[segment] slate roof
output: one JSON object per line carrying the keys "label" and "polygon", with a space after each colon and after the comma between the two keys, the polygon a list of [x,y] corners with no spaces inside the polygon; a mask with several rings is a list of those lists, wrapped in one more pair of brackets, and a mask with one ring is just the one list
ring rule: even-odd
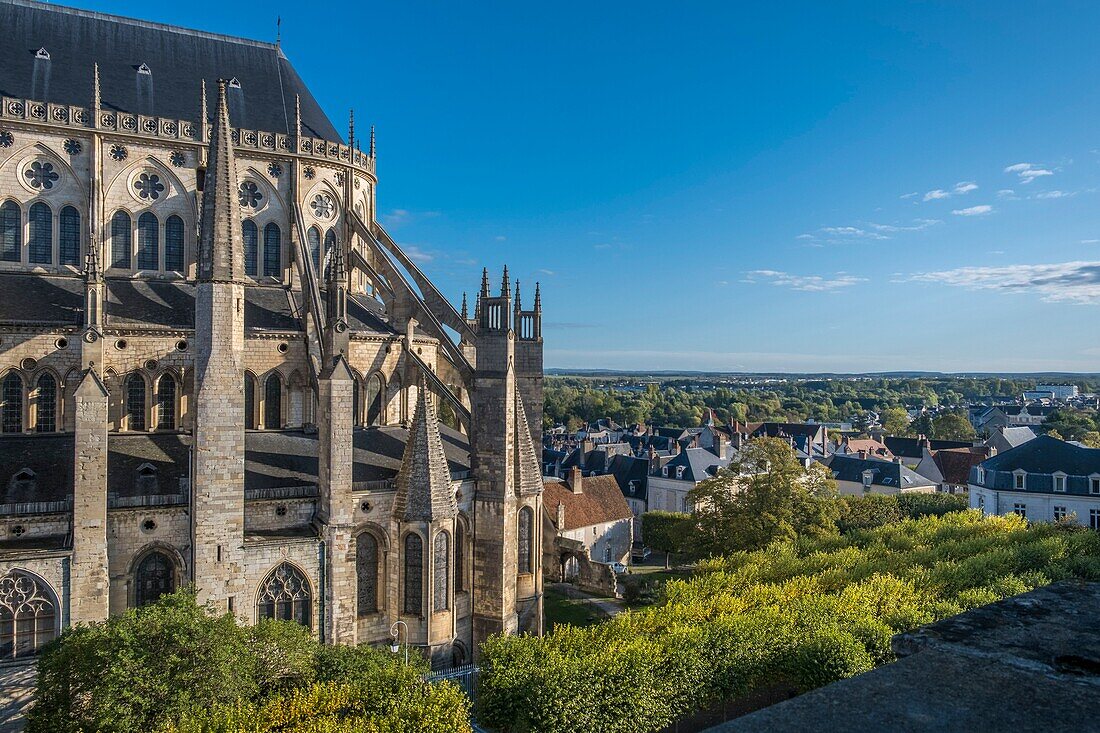
{"label": "slate roof", "polygon": [[[0,45],[0,95],[85,107],[91,106],[93,62],[99,65],[103,109],[198,122],[201,116],[201,82],[207,80],[207,113],[214,114],[218,78],[237,79],[241,86],[230,90],[229,111],[233,126],[294,135],[295,97],[300,96],[303,133],[337,143],[343,140],[277,45],[26,0],[0,0],[0,23],[6,42]],[[47,49],[50,60],[35,59],[38,48]],[[148,64],[151,74],[138,74],[140,64]]]}
{"label": "slate roof", "polygon": [[[920,438],[887,436],[882,440],[893,455],[905,459],[919,460],[924,456]],[[931,440],[928,445],[932,451],[936,450],[971,447],[974,443],[967,441]]]}
{"label": "slate roof", "polygon": [[1008,445],[1014,448],[1019,446],[1035,438],[1036,434],[1032,428],[1028,426],[1005,426],[997,431]]}
{"label": "slate roof", "polygon": [[[179,280],[108,278],[106,282],[105,325],[110,328],[161,328],[187,331],[194,328],[195,283]],[[39,325],[77,327],[83,324],[84,282],[82,277],[32,274],[0,273],[0,322],[11,325]],[[278,286],[245,286],[245,327],[250,330],[275,331],[302,331],[302,325],[289,290]],[[363,333],[391,335],[396,332],[384,319],[383,305],[363,294],[348,297],[349,325],[353,333]]]}
{"label": "slate roof", "polygon": [[838,481],[862,483],[864,470],[873,471],[872,484],[892,489],[908,490],[925,487],[934,487],[935,483],[899,463],[873,458],[862,459],[857,456],[834,454],[822,461],[833,472],[834,478]]}
{"label": "slate roof", "polygon": [[451,488],[447,459],[439,431],[433,401],[428,395],[428,390],[422,375],[417,392],[417,402],[402,460],[402,465],[398,475],[393,511],[396,516],[405,521],[433,521],[452,518],[457,514],[456,500]]}
{"label": "slate roof", "polygon": [[[191,435],[171,433],[108,433],[108,493],[123,500],[141,496],[159,495],[170,497],[180,493],[180,479],[187,477]],[[0,504],[65,501],[72,498],[74,446],[72,434],[5,436],[0,442]],[[318,466],[318,437],[298,431],[247,431],[245,438],[245,490],[252,491],[316,486]],[[395,426],[356,429],[353,434],[354,454],[353,481],[357,483],[393,479],[400,467],[408,430]],[[460,475],[470,470],[469,445],[466,436],[440,424],[440,435],[451,475]],[[24,468],[29,468],[37,475],[33,490],[12,481],[12,476]],[[148,462],[155,470],[155,480],[147,479],[140,485],[136,478],[137,470]]]}
{"label": "slate roof", "polygon": [[1012,472],[1018,470],[1023,470],[1030,474],[1051,474],[1060,471],[1072,476],[1089,476],[1093,474],[1100,474],[1100,449],[1084,448],[1044,435],[988,459],[981,464],[986,471]]}
{"label": "slate roof", "polygon": [[699,448],[689,448],[684,450],[678,455],[674,457],[666,464],[669,469],[669,478],[676,478],[676,468],[680,466],[686,467],[679,480],[699,482],[713,476],[717,473],[718,468],[727,466],[730,461],[720,459],[716,454],[707,449]]}
{"label": "slate roof", "polygon": [[[609,472],[615,479],[623,495],[628,498],[646,501],[648,492],[649,459],[623,455],[612,456]],[[633,481],[633,490],[630,486]]]}
{"label": "slate roof", "polygon": [[565,518],[564,527],[558,527],[557,530],[569,530],[587,527],[603,523],[632,518],[632,513],[614,477],[610,475],[585,477],[582,482],[582,492],[576,495],[561,479],[549,479],[544,482],[543,505],[552,522],[557,522],[557,505],[562,504],[565,508]]}

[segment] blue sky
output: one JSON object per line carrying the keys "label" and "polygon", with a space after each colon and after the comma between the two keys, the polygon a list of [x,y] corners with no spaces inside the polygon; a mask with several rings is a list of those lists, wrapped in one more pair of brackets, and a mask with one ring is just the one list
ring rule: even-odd
{"label": "blue sky", "polygon": [[1100,3],[775,3],[561,2],[393,3],[188,3],[103,2],[94,9],[262,39],[274,39],[275,17],[281,15],[285,51],[340,130],[352,106],[360,129],[377,124],[381,221],[455,300],[477,287],[483,264],[497,274],[505,262],[528,289],[542,281],[547,366],[750,371],[862,371],[896,369],[1015,371],[1100,371],[1100,42]]}

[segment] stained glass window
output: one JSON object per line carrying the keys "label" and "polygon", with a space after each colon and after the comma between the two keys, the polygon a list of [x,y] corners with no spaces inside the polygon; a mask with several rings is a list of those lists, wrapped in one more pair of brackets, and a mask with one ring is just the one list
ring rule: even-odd
{"label": "stained glass window", "polygon": [[118,211],[113,216],[111,222],[111,249],[112,255],[111,266],[115,268],[127,269],[131,268],[131,218],[125,211]]}
{"label": "stained glass window", "polygon": [[139,607],[151,604],[164,595],[171,592],[175,589],[175,575],[174,564],[168,556],[161,552],[154,551],[149,553],[140,563],[135,574],[135,606]]}
{"label": "stained glass window", "polygon": [[311,595],[309,583],[299,570],[288,563],[282,563],[267,577],[261,587],[257,603],[258,617],[263,618],[295,621],[309,628],[312,628]]}
{"label": "stained glass window", "polygon": [[138,270],[159,270],[159,222],[154,214],[147,212],[138,217]]}
{"label": "stained glass window", "polygon": [[258,232],[256,224],[251,219],[246,219],[242,224],[242,228],[244,260],[245,271],[247,275],[254,277],[258,275]]}
{"label": "stained glass window", "polygon": [[11,570],[0,577],[0,659],[10,660],[32,656],[57,635],[57,615],[52,593],[41,583],[31,575],[17,570]]}
{"label": "stained glass window", "polygon": [[53,244],[53,223],[52,212],[49,206],[41,201],[31,206],[29,210],[29,231],[28,250],[29,262],[33,264],[52,264]]}
{"label": "stained glass window", "polygon": [[321,258],[321,238],[320,231],[315,227],[311,227],[307,233],[307,241],[311,257],[312,257],[315,274],[320,274]]}
{"label": "stained glass window", "polygon": [[137,374],[131,374],[126,381],[126,410],[128,418],[128,429],[137,431],[146,430],[145,415],[145,382],[143,377]]}
{"label": "stained glass window", "polygon": [[4,379],[2,387],[2,432],[7,433],[17,433],[22,431],[23,382],[19,374],[12,372]]}
{"label": "stained glass window", "polygon": [[366,387],[366,425],[381,425],[382,403],[382,383],[379,374],[374,374],[368,379]]}
{"label": "stained glass window", "polygon": [[405,614],[418,615],[422,613],[423,572],[423,542],[418,535],[410,533],[406,537],[404,543],[404,598],[403,609]]}
{"label": "stained glass window", "polygon": [[81,240],[80,221],[80,214],[76,208],[71,206],[65,206],[61,211],[59,217],[59,255],[60,265],[80,266],[80,244]]}
{"label": "stained glass window", "polygon": [[22,231],[21,222],[21,212],[19,206],[14,201],[7,201],[0,208],[0,261],[19,262],[21,258]]}
{"label": "stained glass window", "polygon": [[266,379],[265,386],[264,417],[264,427],[267,429],[277,429],[282,427],[281,414],[281,397],[282,387],[280,378],[276,374],[272,374]]}
{"label": "stained glass window", "polygon": [[255,429],[256,425],[255,414],[255,379],[251,374],[246,372],[245,377],[244,392],[245,414],[245,429]]}
{"label": "stained glass window", "polygon": [[461,592],[465,591],[464,572],[465,548],[466,537],[465,528],[461,520],[456,523],[455,546],[454,579],[455,593]]}
{"label": "stained glass window", "polygon": [[36,416],[36,423],[35,428],[37,432],[54,432],[56,428],[56,404],[57,398],[56,381],[52,375],[45,373],[40,376],[37,383]]}
{"label": "stained glass window", "polygon": [[281,277],[282,273],[281,260],[281,233],[277,224],[271,222],[264,227],[264,276]]}
{"label": "stained glass window", "polygon": [[358,604],[358,616],[365,616],[378,611],[378,546],[377,541],[371,533],[364,532],[357,537],[356,544],[356,561]]}
{"label": "stained glass window", "polygon": [[176,381],[170,374],[163,374],[157,384],[157,428],[161,430],[175,430],[175,420]]}
{"label": "stained glass window", "polygon": [[337,242],[336,234],[334,229],[330,228],[325,234],[324,245],[324,277],[327,281],[331,273],[331,263]]}
{"label": "stained glass window", "polygon": [[435,536],[434,547],[434,589],[433,610],[438,611],[446,610],[449,606],[449,587],[450,577],[449,546],[449,535],[445,532],[440,532]]}
{"label": "stained glass window", "polygon": [[184,223],[181,217],[173,215],[166,220],[165,227],[165,269],[169,271],[180,272],[184,271]]}
{"label": "stained glass window", "polygon": [[530,507],[522,507],[519,512],[518,539],[518,573],[525,574],[532,572],[532,559],[531,555],[532,543],[533,516]]}

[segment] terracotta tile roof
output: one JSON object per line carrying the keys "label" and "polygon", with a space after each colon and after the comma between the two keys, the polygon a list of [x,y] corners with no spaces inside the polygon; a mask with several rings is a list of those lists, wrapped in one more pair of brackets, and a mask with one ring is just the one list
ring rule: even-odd
{"label": "terracotta tile roof", "polygon": [[614,476],[609,474],[582,478],[582,493],[574,494],[563,481],[555,479],[544,481],[543,505],[551,521],[556,521],[559,503],[565,506],[565,526],[557,529],[562,530],[570,530],[618,520],[632,518],[632,514]]}
{"label": "terracotta tile roof", "polygon": [[968,483],[970,469],[989,457],[988,448],[960,448],[956,449],[943,449],[935,452],[933,459],[942,474],[944,483],[955,485],[964,485]]}

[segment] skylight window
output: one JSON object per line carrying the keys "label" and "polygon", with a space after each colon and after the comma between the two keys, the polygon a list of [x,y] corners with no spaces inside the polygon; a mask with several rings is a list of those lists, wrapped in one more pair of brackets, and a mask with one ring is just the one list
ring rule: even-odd
{"label": "skylight window", "polygon": [[241,88],[241,84],[237,78],[234,77],[229,80],[228,85],[229,88],[239,89]]}
{"label": "skylight window", "polygon": [[147,64],[143,62],[137,68],[137,73],[145,75],[151,75],[151,69]]}
{"label": "skylight window", "polygon": [[49,52],[44,47],[40,47],[35,54],[35,59],[46,60],[50,60],[51,56]]}

